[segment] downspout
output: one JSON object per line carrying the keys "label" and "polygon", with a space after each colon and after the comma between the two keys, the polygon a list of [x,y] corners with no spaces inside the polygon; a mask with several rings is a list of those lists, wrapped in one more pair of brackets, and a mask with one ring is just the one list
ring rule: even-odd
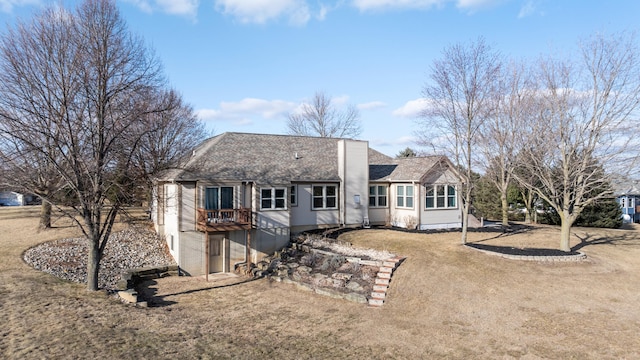
{"label": "downspout", "polygon": [[[421,225],[421,221],[422,207],[421,202],[422,196],[421,191],[422,187],[419,183],[418,190],[418,200],[413,202],[418,205],[416,205],[417,209],[417,221],[416,230],[420,230]],[[412,185],[413,183],[415,188],[415,181],[412,181]]]}
{"label": "downspout", "polygon": [[347,147],[345,139],[342,141],[343,149],[343,158],[342,165],[343,167],[342,172],[341,191],[342,199],[341,204],[342,202],[342,208],[340,212],[341,219],[340,220],[342,228],[346,226],[346,222],[347,200],[346,190],[347,172],[347,162],[346,164],[347,158],[346,152]]}

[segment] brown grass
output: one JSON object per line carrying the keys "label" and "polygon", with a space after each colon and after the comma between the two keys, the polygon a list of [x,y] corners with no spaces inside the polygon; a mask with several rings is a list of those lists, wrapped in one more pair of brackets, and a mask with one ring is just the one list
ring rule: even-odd
{"label": "brown grass", "polygon": [[[37,218],[27,214],[22,217],[8,216],[0,209],[0,358],[247,358],[252,357],[293,359],[316,358],[507,358],[607,359],[640,357],[640,290],[640,234],[634,230],[608,230],[576,229],[575,244],[580,243],[579,236],[588,242],[580,249],[588,255],[588,261],[577,263],[546,263],[513,261],[487,255],[459,245],[459,233],[419,234],[386,230],[364,230],[344,233],[340,238],[358,245],[388,250],[408,257],[394,275],[385,305],[378,309],[312,294],[288,285],[262,279],[240,283],[242,277],[206,283],[200,278],[165,278],[154,281],[148,289],[163,306],[145,309],[124,305],[103,293],[90,293],[81,285],[69,283],[32,269],[21,261],[21,254],[28,247],[43,241],[77,235],[73,227],[62,227],[36,233]],[[540,227],[526,232],[506,235],[499,233],[471,233],[471,240],[497,245],[557,247],[559,232],[556,228]]]}

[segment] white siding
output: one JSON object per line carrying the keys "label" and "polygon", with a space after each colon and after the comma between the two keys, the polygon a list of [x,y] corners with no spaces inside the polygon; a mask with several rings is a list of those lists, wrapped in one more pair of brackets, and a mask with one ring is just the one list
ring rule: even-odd
{"label": "white siding", "polygon": [[420,229],[447,228],[454,228],[461,227],[462,221],[462,215],[460,205],[460,190],[459,181],[453,172],[448,168],[445,172],[433,174],[427,178],[425,184],[427,186],[436,184],[451,185],[456,185],[457,191],[456,208],[438,209],[426,209],[425,200],[425,186],[421,186],[420,202],[421,220]]}
{"label": "white siding", "polygon": [[[339,225],[339,209],[321,210],[312,210],[312,194],[311,192],[312,184],[298,184],[298,205],[290,208],[290,225],[293,227],[301,227],[305,228],[312,227],[322,227]],[[340,198],[338,200],[340,203]]]}
{"label": "white siding", "polygon": [[[364,141],[340,140],[338,143],[338,155],[339,173],[342,180],[340,195],[341,221],[347,226],[359,225],[363,223],[364,217],[368,215],[368,184],[369,175],[368,152],[368,143]],[[355,197],[359,198],[359,202],[357,205]]]}
{"label": "white siding", "polygon": [[192,231],[196,230],[195,225],[196,216],[195,212],[196,208],[196,188],[195,183],[183,183],[181,186],[180,217],[180,231]]}
{"label": "white siding", "polygon": [[[390,217],[391,225],[404,228],[417,226],[419,221],[419,211],[420,201],[419,199],[420,193],[418,185],[409,183],[394,183],[389,186],[389,198],[388,200],[391,211],[390,212]],[[409,208],[402,207],[398,207],[397,202],[397,185],[413,187],[413,207]]]}
{"label": "white siding", "polygon": [[173,235],[174,249],[170,252],[176,260],[180,259],[180,240],[178,228],[178,206],[179,198],[178,196],[177,185],[173,184],[164,184],[164,211],[163,215],[164,217],[164,230],[165,238],[169,247],[171,246],[171,238]]}

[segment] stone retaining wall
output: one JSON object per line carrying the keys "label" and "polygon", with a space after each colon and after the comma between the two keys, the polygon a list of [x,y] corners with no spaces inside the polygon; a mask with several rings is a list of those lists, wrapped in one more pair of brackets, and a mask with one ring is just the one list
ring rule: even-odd
{"label": "stone retaining wall", "polygon": [[[347,257],[336,253],[314,248],[304,244],[292,243],[289,247],[277,252],[272,257],[267,257],[260,261],[252,271],[254,276],[265,276],[274,281],[295,285],[300,290],[312,292],[325,296],[369,305],[375,307],[381,306],[384,302],[392,275],[396,268],[405,259],[401,257],[395,257],[384,261],[380,260],[368,260],[356,257]],[[356,266],[365,266],[374,268],[375,277],[370,277],[368,286],[364,286],[354,279],[352,273],[336,271],[329,275],[316,272],[312,274],[313,269],[298,262],[287,262],[286,259],[295,255],[298,251],[307,254],[316,254],[325,258],[321,267],[334,258],[339,263],[347,263]],[[314,286],[310,281],[319,284],[323,284],[326,286]]]}
{"label": "stone retaining wall", "polygon": [[139,306],[146,307],[147,303],[143,301],[139,301],[138,294],[135,287],[142,282],[151,279],[159,278],[172,275],[179,275],[179,267],[176,265],[168,265],[170,266],[151,267],[131,269],[122,272],[122,278],[117,285],[117,289],[119,297],[128,302]]}

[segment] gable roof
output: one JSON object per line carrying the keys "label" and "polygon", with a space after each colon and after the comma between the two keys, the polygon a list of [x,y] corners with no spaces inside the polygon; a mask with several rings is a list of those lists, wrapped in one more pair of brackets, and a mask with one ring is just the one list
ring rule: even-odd
{"label": "gable roof", "polygon": [[[339,182],[338,155],[338,142],[344,139],[301,136],[226,132],[206,140],[193,150],[192,154],[181,161],[177,167],[165,171],[156,179],[162,181],[195,181],[204,180],[225,182],[234,181],[254,181],[264,184],[287,184],[294,181],[322,182]],[[449,167],[450,163],[444,156],[434,156],[414,157],[394,159],[368,147],[369,171],[369,181],[421,181],[429,174],[440,168],[438,164]]]}
{"label": "gable roof", "polygon": [[208,139],[195,149],[190,157],[184,160],[179,167],[165,172],[159,179],[167,181],[184,181],[207,180],[230,181],[257,181],[263,183],[288,183],[292,181],[339,181],[337,143],[342,139],[300,136],[258,134],[227,132]]}
{"label": "gable roof", "polygon": [[385,164],[370,164],[369,168],[370,180],[375,181],[417,181],[421,180],[430,172],[436,169],[438,164],[443,164],[443,161],[449,164],[445,157],[441,156],[422,156],[420,157],[412,157],[391,159],[391,161]]}

